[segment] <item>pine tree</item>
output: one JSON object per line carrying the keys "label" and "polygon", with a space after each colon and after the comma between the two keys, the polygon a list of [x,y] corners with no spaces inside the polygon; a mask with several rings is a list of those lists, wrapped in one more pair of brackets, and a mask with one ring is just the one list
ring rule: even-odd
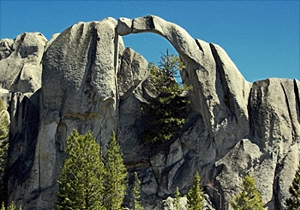
{"label": "pine tree", "polygon": [[7,209],[8,210],[16,210],[16,207],[13,202],[11,202]]}
{"label": "pine tree", "polygon": [[175,196],[174,194],[175,198],[174,196],[173,206],[175,210],[180,210],[180,199],[181,197],[180,192],[178,187],[176,187]]}
{"label": "pine tree", "polygon": [[144,141],[152,143],[160,141],[167,141],[173,138],[173,137],[182,127],[186,121],[184,114],[189,101],[185,93],[191,88],[189,87],[180,85],[176,82],[175,78],[179,71],[184,68],[183,64],[178,56],[172,55],[174,54],[169,55],[167,50],[167,55],[162,55],[160,63],[158,67],[151,63],[148,68],[150,72],[150,77],[146,88],[155,95],[149,99],[147,104],[142,105],[142,112],[145,119],[143,124],[144,126],[142,137]]}
{"label": "pine tree", "polygon": [[107,154],[104,160],[105,171],[106,171],[104,182],[105,188],[105,206],[107,210],[117,210],[121,209],[121,208],[125,194],[125,192],[127,185],[127,170],[124,164],[122,156],[121,149],[116,140],[115,133],[111,132],[111,137],[108,142],[107,150]]}
{"label": "pine tree", "polygon": [[295,176],[292,182],[292,184],[289,189],[290,197],[286,199],[286,205],[288,210],[299,210],[300,208],[300,164],[299,162],[298,168],[296,172]]}
{"label": "pine tree", "polygon": [[141,183],[138,177],[138,175],[135,171],[134,176],[134,182],[132,188],[132,195],[131,208],[134,210],[143,210],[143,209],[140,198],[140,185]]}
{"label": "pine tree", "polygon": [[254,210],[252,209],[258,210],[262,210],[264,209],[264,205],[261,198],[261,194],[259,192],[256,187],[255,180],[252,176],[248,175],[243,178],[242,191],[236,195],[232,201],[229,202],[232,206],[234,210]]}
{"label": "pine tree", "polygon": [[[8,205],[7,210],[16,210],[16,207],[12,201],[9,206]],[[5,210],[4,202],[3,204],[2,202],[1,209],[0,210]],[[19,210],[22,210],[21,206],[20,208],[19,206]]]}
{"label": "pine tree", "polygon": [[188,203],[188,209],[191,210],[200,210],[203,208],[204,200],[204,194],[200,186],[200,177],[198,171],[195,175],[195,176],[192,188],[189,191],[187,195]]}
{"label": "pine tree", "polygon": [[103,185],[104,167],[100,157],[100,148],[90,131],[85,135],[80,135],[75,129],[72,134],[67,139],[67,146],[66,150],[67,158],[61,171],[60,180],[58,181],[59,185],[59,190],[57,193],[58,197],[58,201],[55,208],[64,210],[79,209],[99,210],[103,209]]}

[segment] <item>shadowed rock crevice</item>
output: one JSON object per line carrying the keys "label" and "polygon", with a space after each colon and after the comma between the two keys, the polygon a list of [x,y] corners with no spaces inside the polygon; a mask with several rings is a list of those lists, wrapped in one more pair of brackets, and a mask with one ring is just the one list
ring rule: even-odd
{"label": "shadowed rock crevice", "polygon": [[[221,104],[223,102],[225,106],[225,110],[222,110],[231,117],[232,116],[235,121],[237,120],[237,116],[234,114],[236,113],[235,106],[234,97],[230,91],[228,86],[228,82],[222,65],[223,65],[222,61],[221,61],[219,56],[213,44],[210,44],[210,46],[216,65],[216,88],[224,92],[222,93],[221,91],[218,96]],[[222,122],[218,122],[216,123],[220,123]]]}
{"label": "shadowed rock crevice", "polygon": [[[292,131],[294,136],[296,132],[295,128],[296,129],[293,122],[294,121],[292,113],[290,104],[289,99],[287,94],[286,89],[284,85],[284,84],[281,83],[281,85],[284,95],[287,109],[288,113],[288,118],[289,116],[290,123],[292,127]],[[296,105],[297,107],[297,104]]]}
{"label": "shadowed rock crevice", "polygon": [[[92,81],[93,65],[95,65],[96,56],[97,50],[97,42],[99,38],[97,35],[97,30],[96,30],[93,25],[91,31],[91,36],[89,41],[89,45],[87,59],[85,74],[83,80],[84,81],[85,81],[80,88],[82,88],[83,93],[87,99],[89,104],[87,106],[92,107],[97,104],[95,97],[96,93],[95,89],[91,83]],[[89,114],[94,111],[92,110],[87,110],[87,112],[85,113],[87,117],[85,118],[89,119]]]}
{"label": "shadowed rock crevice", "polygon": [[201,51],[202,51],[203,54],[204,52],[204,51],[201,45],[197,39],[196,40],[195,39],[196,43]]}
{"label": "shadowed rock crevice", "polygon": [[[293,80],[294,86],[295,99],[296,107],[297,118],[299,125],[300,123],[300,96],[299,81],[298,81],[295,79]],[[298,136],[300,135],[299,133]]]}
{"label": "shadowed rock crevice", "polygon": [[35,152],[37,149],[37,143],[38,129],[40,121],[39,114],[39,107],[31,101],[36,97],[39,97],[39,93],[37,92],[29,99],[20,93],[13,94],[10,106],[11,123],[10,128],[10,145],[14,145],[9,147],[9,164],[7,172],[9,179],[8,191],[9,195],[13,196],[17,199],[20,199],[18,192],[18,190],[22,185],[28,186],[28,180],[32,177],[30,172],[33,166],[35,158]]}

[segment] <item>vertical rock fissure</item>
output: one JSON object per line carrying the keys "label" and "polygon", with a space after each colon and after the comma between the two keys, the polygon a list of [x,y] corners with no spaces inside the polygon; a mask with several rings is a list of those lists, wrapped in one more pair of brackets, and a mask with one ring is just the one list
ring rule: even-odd
{"label": "vertical rock fissure", "polygon": [[226,80],[225,72],[222,65],[222,62],[216,49],[214,45],[210,43],[209,46],[210,44],[211,51],[215,61],[216,65],[216,75],[217,79],[219,77],[221,85],[224,95],[223,101],[226,107],[226,108],[230,110],[230,113],[226,113],[232,115],[233,115],[235,120],[237,121],[237,118],[235,110],[234,102],[233,101],[232,102],[233,98],[231,91],[229,90],[228,83]]}
{"label": "vertical rock fissure", "polygon": [[274,206],[273,206],[270,207],[272,210],[272,207],[275,209],[273,210],[282,210],[281,208],[281,204],[279,196],[280,186],[280,179],[279,175],[282,169],[282,166],[279,165],[278,160],[277,162],[274,173],[273,190]]}
{"label": "vertical rock fissure", "polygon": [[255,132],[255,123],[253,119],[256,119],[251,117],[253,112],[252,101],[252,99],[251,101],[253,93],[254,91],[252,86],[249,92],[249,95],[248,100],[247,107],[249,119],[249,136],[254,136]]}
{"label": "vertical rock fissure", "polygon": [[296,79],[293,80],[294,85],[294,89],[296,104],[296,110],[298,123],[300,123],[300,102],[299,89],[298,85],[296,81]]}
{"label": "vertical rock fissure", "polygon": [[195,40],[197,45],[202,52],[203,54],[204,52],[204,51],[201,45],[197,39]]}
{"label": "vertical rock fissure", "polygon": [[120,108],[120,100],[119,91],[117,73],[118,75],[118,65],[119,59],[118,61],[119,45],[119,36],[117,32],[117,27],[115,28],[114,47],[114,78],[116,94],[116,114],[116,124],[115,128],[116,138],[117,142],[120,144],[118,132],[119,132],[119,128],[120,122],[119,124]]}
{"label": "vertical rock fissure", "polygon": [[284,95],[286,104],[288,113],[289,115],[290,122],[292,127],[292,136],[295,136],[296,132],[296,130],[295,126],[293,122],[293,117],[291,113],[291,109],[287,94],[287,93],[283,84],[281,83],[279,84],[281,85]]}
{"label": "vertical rock fissure", "polygon": [[94,98],[93,95],[95,95],[94,87],[93,87],[91,83],[92,79],[92,74],[93,68],[92,70],[93,64],[94,64],[96,59],[97,43],[98,40],[97,31],[95,28],[95,26],[93,26],[93,28],[91,31],[90,46],[89,46],[87,62],[86,67],[86,71],[84,72],[87,72],[85,78],[85,85],[86,85],[85,89],[86,89],[84,93],[87,94],[89,94],[89,98]]}

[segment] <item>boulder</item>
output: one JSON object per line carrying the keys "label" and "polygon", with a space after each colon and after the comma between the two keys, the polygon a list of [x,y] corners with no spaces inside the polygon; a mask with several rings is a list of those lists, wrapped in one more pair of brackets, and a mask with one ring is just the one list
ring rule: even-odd
{"label": "boulder", "polygon": [[[233,195],[237,193],[238,186],[241,186],[241,178],[248,174],[253,175],[257,181],[257,187],[261,194],[264,203],[267,209],[284,209],[284,205],[285,199],[289,196],[288,189],[291,184],[299,162],[299,117],[299,81],[295,80],[281,79],[265,79],[267,80],[258,81],[253,84],[251,91],[248,105],[250,122],[250,132],[249,139],[243,139],[223,158],[216,162],[216,166],[221,172],[216,178],[217,182],[221,185],[221,190],[226,192],[223,198],[225,202],[231,200]],[[227,204],[226,208],[230,208]]]}
{"label": "boulder", "polygon": [[0,50],[1,54],[3,54],[2,59],[0,59],[0,83],[2,88],[8,90],[12,92],[33,93],[38,90],[41,86],[41,81],[42,67],[41,62],[47,40],[42,34],[36,32],[34,33],[24,33],[18,36],[14,41],[7,39],[1,40],[0,45],[2,46]]}
{"label": "boulder", "polygon": [[4,39],[0,40],[0,60],[7,58],[13,51],[13,45],[14,41],[11,39]]}

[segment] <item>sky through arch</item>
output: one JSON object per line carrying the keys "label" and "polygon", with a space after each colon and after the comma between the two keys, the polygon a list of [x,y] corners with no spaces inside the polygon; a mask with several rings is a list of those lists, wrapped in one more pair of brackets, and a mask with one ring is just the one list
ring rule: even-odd
{"label": "sky through arch", "polygon": [[[179,55],[173,46],[168,40],[161,36],[154,33],[148,32],[144,32],[142,33],[134,34],[130,34],[125,36],[121,36],[124,42],[124,46],[132,48],[133,50],[140,54],[149,62],[154,62],[154,64],[159,65],[159,62],[162,55],[166,55],[167,49],[169,54],[169,55],[173,54],[177,56]],[[175,78],[180,84],[182,80],[180,76],[178,73],[178,77]]]}

